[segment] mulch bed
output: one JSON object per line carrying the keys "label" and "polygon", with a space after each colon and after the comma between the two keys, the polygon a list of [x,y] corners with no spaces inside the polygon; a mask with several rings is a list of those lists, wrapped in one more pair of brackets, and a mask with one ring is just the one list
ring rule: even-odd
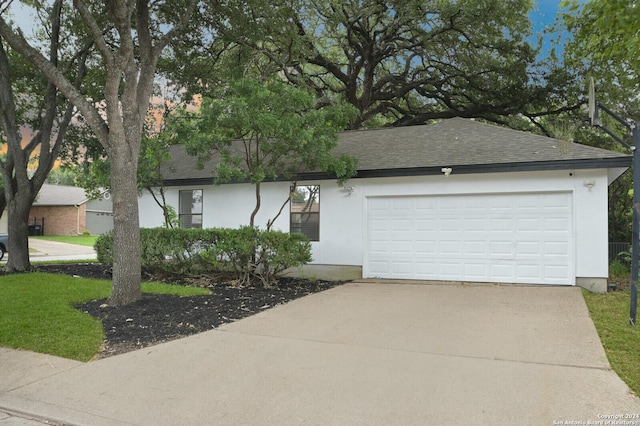
{"label": "mulch bed", "polygon": [[[144,294],[142,300],[126,306],[116,307],[107,305],[106,299],[93,301],[75,307],[101,320],[106,334],[106,339],[96,359],[104,358],[213,329],[221,325],[246,317],[306,295],[325,290],[340,284],[340,282],[316,281],[286,278],[269,288],[265,288],[259,284],[247,286],[237,286],[225,281],[223,277],[200,276],[196,277],[166,276],[145,278],[177,284],[199,285],[211,289],[212,295],[181,297],[168,295]],[[82,277],[110,279],[110,268],[96,263],[78,264],[40,265],[35,268],[40,272],[59,273]]]}

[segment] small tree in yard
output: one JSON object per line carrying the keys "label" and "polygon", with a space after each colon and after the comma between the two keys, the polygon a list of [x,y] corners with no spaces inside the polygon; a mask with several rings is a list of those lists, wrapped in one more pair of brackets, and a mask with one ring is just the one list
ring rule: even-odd
{"label": "small tree in yard", "polygon": [[109,302],[113,305],[126,305],[141,298],[141,279],[138,204],[136,178],[144,121],[148,109],[159,59],[162,52],[192,22],[193,14],[198,11],[197,0],[174,1],[171,8],[162,2],[112,0],[107,2],[92,2],[73,0],[73,11],[82,23],[79,34],[87,34],[95,44],[98,55],[91,63],[93,68],[105,71],[103,100],[95,100],[73,85],[56,64],[44,56],[0,15],[0,35],[5,41],[38,69],[79,111],[110,159],[110,184],[114,209],[114,251],[113,282]]}
{"label": "small tree in yard", "polygon": [[255,206],[250,216],[249,227],[255,227],[255,218],[261,206],[261,183],[268,179],[284,178],[295,180],[301,171],[319,171],[333,173],[341,182],[355,175],[355,159],[345,155],[337,157],[331,153],[337,144],[337,132],[345,127],[354,113],[353,108],[341,105],[315,109],[316,99],[311,93],[280,81],[262,82],[251,79],[245,79],[234,82],[226,88],[218,99],[203,99],[198,122],[187,145],[188,152],[199,157],[199,167],[211,158],[212,153],[219,153],[220,160],[216,167],[216,182],[248,181],[255,185]]}
{"label": "small tree in yard", "polygon": [[[6,154],[0,158],[0,172],[2,176],[2,191],[0,195],[0,217],[6,207],[8,214],[8,231],[11,236],[8,249],[11,254],[4,269],[12,272],[30,269],[28,245],[28,222],[31,206],[54,164],[64,150],[65,136],[75,115],[73,105],[60,96],[59,88],[45,79],[15,51],[0,39],[0,148],[6,148]],[[79,38],[76,45],[62,47],[60,42],[68,36],[62,29],[63,0],[56,0],[49,8],[42,7],[38,10],[43,21],[48,23],[43,42],[48,42],[47,61],[59,67],[61,75],[69,79],[69,85],[75,89],[79,88],[85,76],[85,63],[92,44]],[[21,129],[31,130],[23,133]]]}

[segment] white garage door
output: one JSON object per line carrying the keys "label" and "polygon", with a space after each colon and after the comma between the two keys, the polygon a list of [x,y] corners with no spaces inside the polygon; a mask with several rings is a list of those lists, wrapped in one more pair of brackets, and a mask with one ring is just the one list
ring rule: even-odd
{"label": "white garage door", "polygon": [[376,197],[368,198],[367,239],[363,276],[402,279],[549,284],[573,285],[575,281],[573,262],[572,193],[554,193],[492,194],[444,196]]}

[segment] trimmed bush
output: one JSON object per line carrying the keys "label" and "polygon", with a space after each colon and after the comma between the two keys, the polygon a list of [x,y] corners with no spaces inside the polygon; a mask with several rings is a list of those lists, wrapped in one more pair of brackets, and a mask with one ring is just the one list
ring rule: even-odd
{"label": "trimmed bush", "polygon": [[[232,273],[242,283],[246,283],[257,277],[266,287],[271,284],[281,272],[291,267],[298,267],[311,261],[311,244],[302,234],[290,234],[277,231],[265,231],[249,227],[242,227],[238,229],[216,228],[200,229],[140,228],[142,270],[150,272],[163,271],[173,273],[200,273],[223,272]],[[110,232],[99,237],[94,245],[99,262],[109,265],[113,265],[113,237]]]}
{"label": "trimmed bush", "polygon": [[275,280],[276,276],[285,270],[292,267],[298,267],[308,263],[312,260],[311,251],[311,244],[307,238],[302,234],[297,233],[289,234],[277,231],[266,231],[259,234],[255,269],[258,273],[258,277],[267,285]]}

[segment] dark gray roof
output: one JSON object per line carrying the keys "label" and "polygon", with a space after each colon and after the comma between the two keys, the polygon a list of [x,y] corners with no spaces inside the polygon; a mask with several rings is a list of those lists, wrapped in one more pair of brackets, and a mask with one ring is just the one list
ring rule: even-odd
{"label": "dark gray roof", "polygon": [[[559,140],[462,118],[453,118],[427,125],[348,131],[339,134],[339,144],[334,153],[353,155],[358,161],[358,177],[391,176],[441,174],[441,167],[452,167],[455,173],[476,173],[517,171],[630,167],[632,156],[576,143],[569,144]],[[181,146],[173,146],[170,168],[164,175],[167,184],[176,184],[212,180],[215,158],[202,171],[195,168],[195,157],[189,157]],[[305,173],[308,178],[330,177],[319,173]]]}
{"label": "dark gray roof", "polygon": [[83,204],[89,200],[83,188],[68,186],[47,184],[43,184],[32,206],[75,206]]}

